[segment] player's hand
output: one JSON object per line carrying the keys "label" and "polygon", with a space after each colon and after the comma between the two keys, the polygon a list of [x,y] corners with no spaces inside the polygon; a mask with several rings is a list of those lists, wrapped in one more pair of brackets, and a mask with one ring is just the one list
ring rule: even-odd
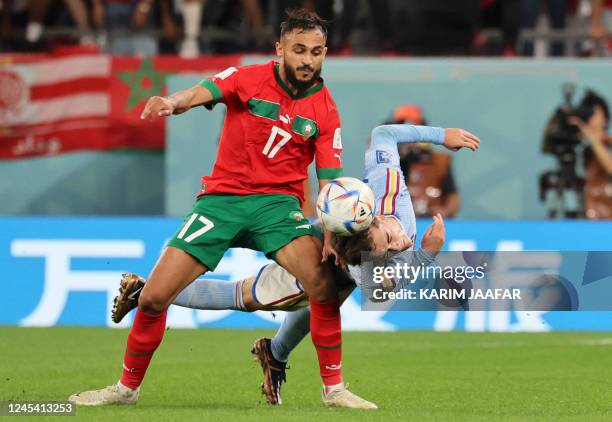
{"label": "player's hand", "polygon": [[141,115],[141,119],[147,119],[151,120],[155,117],[163,117],[172,115],[175,111],[177,107],[174,101],[167,97],[154,96],[154,97],[149,98]]}
{"label": "player's hand", "polygon": [[480,140],[477,136],[463,129],[457,128],[447,128],[443,130],[445,133],[444,146],[448,149],[452,151],[457,151],[462,148],[468,148],[475,152],[479,148]]}
{"label": "player's hand", "polygon": [[322,258],[321,262],[326,262],[329,258],[333,256],[335,265],[338,266],[344,270],[348,270],[346,264],[342,258],[336,250],[331,246],[331,242],[325,241],[323,246],[322,253]]}
{"label": "player's hand", "polygon": [[421,243],[421,248],[430,254],[435,255],[439,253],[442,247],[445,242],[445,226],[441,214],[437,214],[433,216],[433,222],[428,228],[424,234]]}

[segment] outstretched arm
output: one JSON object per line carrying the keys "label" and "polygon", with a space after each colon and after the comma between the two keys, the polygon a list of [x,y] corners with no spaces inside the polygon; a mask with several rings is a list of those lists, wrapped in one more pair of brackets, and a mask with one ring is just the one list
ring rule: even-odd
{"label": "outstretched arm", "polygon": [[141,119],[152,119],[156,117],[162,117],[169,116],[173,114],[180,114],[196,106],[208,103],[214,100],[213,95],[208,88],[199,85],[195,85],[189,89],[178,91],[166,97],[154,96],[149,99],[141,115]]}
{"label": "outstretched arm", "polygon": [[394,145],[405,143],[417,143],[426,142],[444,146],[451,150],[456,151],[464,147],[471,148],[474,152],[478,149],[480,141],[478,137],[465,130],[456,128],[449,128],[445,129],[437,127],[422,126],[418,126],[407,124],[394,124],[392,125],[384,125],[374,128],[371,135],[373,146],[382,145]]}
{"label": "outstretched arm", "polygon": [[218,73],[210,78],[202,80],[200,83],[190,88],[176,92],[166,97],[162,97],[156,96],[149,99],[141,116],[141,119],[170,116],[172,114],[180,114],[194,107],[201,105],[208,105],[214,102],[222,102],[226,103],[230,98],[234,97],[239,89],[241,75],[249,75],[249,70],[240,70],[244,68],[229,67],[223,71]]}

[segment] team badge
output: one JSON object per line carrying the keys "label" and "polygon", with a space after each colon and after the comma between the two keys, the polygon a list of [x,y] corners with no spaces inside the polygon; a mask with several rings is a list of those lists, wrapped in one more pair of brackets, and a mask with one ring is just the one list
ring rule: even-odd
{"label": "team badge", "polygon": [[376,160],[378,164],[383,163],[390,163],[390,157],[388,152],[383,150],[376,150]]}
{"label": "team badge", "polygon": [[202,183],[201,185],[200,194],[204,194],[206,190],[207,186],[206,183]]}
{"label": "team badge", "polygon": [[305,219],[304,215],[301,212],[297,211],[293,211],[289,214],[289,218],[294,220],[297,221],[301,221]]}

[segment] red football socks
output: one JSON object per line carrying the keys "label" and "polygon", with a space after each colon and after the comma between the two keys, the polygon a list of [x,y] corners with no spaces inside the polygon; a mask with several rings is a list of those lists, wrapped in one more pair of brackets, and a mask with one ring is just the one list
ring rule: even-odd
{"label": "red football socks", "polygon": [[311,337],[316,349],[318,357],[321,377],[325,386],[330,386],[342,383],[342,372],[341,368],[342,350],[340,304],[338,300],[326,302],[320,302],[310,299],[311,315],[310,319]]}
{"label": "red football socks", "polygon": [[121,384],[132,389],[137,388],[141,384],[149,364],[154,352],[162,341],[165,331],[167,311],[159,315],[154,315],[143,312],[138,309],[131,329],[127,341],[127,348],[124,356],[123,371],[121,379]]}

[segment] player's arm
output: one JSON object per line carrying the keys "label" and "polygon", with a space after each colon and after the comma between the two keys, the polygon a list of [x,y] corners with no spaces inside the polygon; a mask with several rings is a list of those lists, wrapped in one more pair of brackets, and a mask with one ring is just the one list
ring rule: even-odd
{"label": "player's arm", "polygon": [[224,102],[233,95],[235,95],[238,88],[238,69],[234,67],[230,67],[211,78],[202,80],[199,84],[187,89],[178,91],[166,97],[156,96],[149,98],[141,115],[141,119],[151,119],[155,117],[165,117],[174,114],[179,114],[183,113],[191,108],[202,105],[207,105],[218,102]]}
{"label": "player's arm", "polygon": [[[333,255],[335,258],[335,264],[341,266],[345,266],[340,257],[333,247],[333,238],[334,234],[330,231],[326,229],[324,225],[322,225],[323,237],[323,245],[322,258],[321,263],[327,260],[329,256]],[[332,179],[319,179],[319,193],[323,188],[323,187]]]}
{"label": "player's arm", "polygon": [[[332,179],[342,176],[342,149],[340,121],[337,111],[333,108],[325,121],[325,125],[321,128],[321,132],[315,142],[316,171],[319,184],[319,191]],[[339,256],[333,248],[333,233],[325,229],[323,231],[324,243],[322,257],[322,261],[325,261],[330,255],[334,255],[336,265],[343,265]]]}
{"label": "player's arm", "polygon": [[479,148],[480,141],[478,137],[471,133],[463,129],[455,128],[444,128],[425,126],[419,126],[407,124],[394,124],[392,125],[384,125],[374,128],[371,135],[372,141],[372,146],[377,147],[386,145],[395,148],[397,144],[410,143],[419,143],[426,142],[444,146],[450,150],[456,151],[464,147],[469,148],[475,151]]}
{"label": "player's arm", "polygon": [[207,88],[197,85],[188,89],[179,91],[165,97],[155,96],[149,99],[141,115],[141,119],[151,119],[155,117],[165,117],[174,114],[181,114],[193,107],[209,103],[214,100],[213,94]]}

